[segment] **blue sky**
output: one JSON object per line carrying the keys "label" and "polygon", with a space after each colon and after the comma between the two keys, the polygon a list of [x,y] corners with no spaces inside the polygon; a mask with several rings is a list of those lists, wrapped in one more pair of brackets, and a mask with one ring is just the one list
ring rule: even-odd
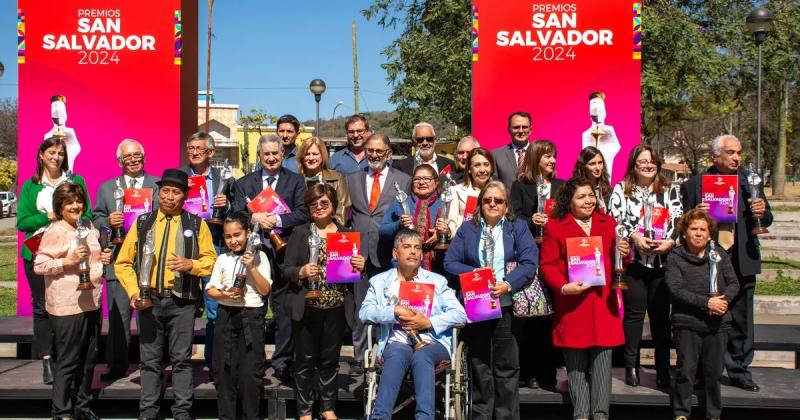
{"label": "blue sky", "polygon": [[[397,37],[399,30],[384,30],[374,21],[366,21],[359,12],[371,4],[373,0],[348,0],[344,1],[302,0],[291,2],[268,0],[216,0],[213,11],[212,89],[217,103],[238,103],[244,112],[258,106],[270,114],[292,113],[302,120],[315,118],[315,102],[307,87],[313,78],[322,78],[328,87],[320,103],[321,118],[329,119],[337,101],[344,101],[337,111],[337,115],[353,113],[353,76],[351,22],[356,19],[358,34],[360,112],[394,109],[388,100],[391,89],[386,80],[386,73],[380,66],[386,59],[379,52]],[[0,98],[17,97],[16,45],[16,1],[2,0],[0,8],[0,59],[6,67],[5,75],[0,80]],[[206,35],[206,1],[198,0],[200,14],[199,31],[199,88],[205,89]]]}

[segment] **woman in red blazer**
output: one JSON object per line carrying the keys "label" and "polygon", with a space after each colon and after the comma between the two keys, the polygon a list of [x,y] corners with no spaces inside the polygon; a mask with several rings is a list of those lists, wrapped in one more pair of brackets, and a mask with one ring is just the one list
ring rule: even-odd
{"label": "woman in red blazer", "polygon": [[[560,188],[549,222],[545,227],[540,259],[541,272],[547,285],[553,290],[554,300],[553,341],[556,346],[562,347],[568,374],[574,419],[607,419],[611,386],[611,348],[625,343],[616,295],[610,288],[614,253],[617,247],[625,257],[630,249],[626,241],[617,242],[615,233],[616,221],[611,217],[596,211],[597,201],[590,181],[582,178],[572,178]],[[591,286],[579,280],[570,282],[568,278],[566,240],[570,238],[597,236],[602,238],[603,267],[605,274],[605,286]]]}

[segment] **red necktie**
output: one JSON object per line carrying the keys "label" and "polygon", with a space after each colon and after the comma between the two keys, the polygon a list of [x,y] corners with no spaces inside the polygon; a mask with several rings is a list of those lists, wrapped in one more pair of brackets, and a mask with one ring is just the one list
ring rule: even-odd
{"label": "red necktie", "polygon": [[373,212],[377,206],[380,198],[381,190],[379,179],[381,174],[382,173],[378,171],[374,173],[374,178],[373,183],[371,189],[370,199],[369,203],[370,211]]}

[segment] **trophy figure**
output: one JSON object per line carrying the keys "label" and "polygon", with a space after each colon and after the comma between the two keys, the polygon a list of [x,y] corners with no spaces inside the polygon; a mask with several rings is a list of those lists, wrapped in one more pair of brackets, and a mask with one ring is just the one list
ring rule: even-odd
{"label": "trophy figure", "polygon": [[[614,270],[615,275],[614,280],[611,286],[614,289],[628,290],[628,284],[624,281],[623,276],[625,270],[624,259],[621,255],[619,249],[615,249]],[[625,228],[619,224],[615,229],[616,238],[618,243],[625,240]]]}
{"label": "trophy figure", "polygon": [[733,186],[730,186],[730,188],[728,192],[728,199],[729,197],[728,206],[728,214],[733,214],[734,212],[734,204],[735,192]]}
{"label": "trophy figure", "polygon": [[[94,289],[95,287],[90,280],[90,268],[87,255],[87,257],[81,259],[78,266],[79,278],[79,283],[76,290],[81,291]],[[76,243],[76,247],[81,247],[89,245],[87,242],[90,231],[85,222],[81,220],[75,232]]]}
{"label": "trophy figure", "polygon": [[[316,227],[312,223],[311,230],[311,234],[308,238],[309,250],[309,263],[319,263],[319,253],[322,239],[318,234]],[[308,286],[308,290],[304,297],[307,299],[314,299],[319,298],[323,295],[320,290],[320,277],[319,275],[307,279]]]}
{"label": "trophy figure", "polygon": [[[258,224],[255,224],[251,232],[248,236],[244,255],[255,255],[260,244],[260,236]],[[246,273],[244,265],[242,263],[239,269],[235,276],[231,290],[235,295],[243,296],[246,279]]]}
{"label": "trophy figure", "polygon": [[708,255],[709,261],[709,290],[708,297],[715,297],[720,296],[717,285],[717,281],[718,265],[722,258],[716,250],[715,242],[712,239],[709,243]]}
{"label": "trophy figure", "polygon": [[81,151],[81,147],[79,143],[74,129],[66,126],[67,119],[66,96],[58,94],[50,97],[51,105],[51,117],[53,125],[52,129],[44,135],[44,139],[52,137],[62,139],[65,143],[68,160],[67,165],[68,169],[73,169],[76,158]]}
{"label": "trophy figure", "polygon": [[[542,175],[540,174],[537,180],[537,213],[544,213],[546,200],[549,193],[549,186],[545,183]],[[537,244],[541,244],[543,239],[543,227],[535,224],[535,240]]]}
{"label": "trophy figure", "polygon": [[138,280],[138,285],[140,290],[139,295],[140,300],[138,305],[140,310],[149,308],[153,306],[153,303],[150,297],[150,280],[154,261],[155,241],[154,235],[155,229],[151,229],[146,235],[145,243],[142,249],[142,257],[139,266],[139,270],[137,274]]}
{"label": "trophy figure", "polygon": [[653,210],[655,206],[655,201],[654,196],[650,193],[649,188],[647,188],[644,199],[643,206],[643,211],[644,215],[643,219],[644,231],[644,235],[647,239],[651,240],[655,240],[655,234],[653,226]]}
{"label": "trophy figure", "polygon": [[[355,256],[359,255],[358,250],[358,248],[355,243],[353,243],[352,250],[352,256]],[[357,271],[354,266],[352,269],[352,272],[354,273]]]}
{"label": "trophy figure", "polygon": [[596,247],[594,252],[595,262],[595,276],[599,278],[602,277],[602,273],[601,269],[602,261],[601,257],[602,255],[599,249],[599,248]]}
{"label": "trophy figure", "polygon": [[202,207],[202,211],[204,212],[208,211],[208,201],[206,192],[205,188],[201,186],[199,190],[199,194],[201,199]]}
{"label": "trophy figure", "polygon": [[148,199],[146,197],[143,204],[145,214],[150,212],[150,203]]}
{"label": "trophy figure", "polygon": [[[398,297],[390,294],[389,290],[385,288],[384,295],[387,300],[387,305],[394,306],[395,315],[398,316],[404,315],[409,316],[415,315],[413,310],[402,306],[398,306]],[[418,331],[416,330],[410,330],[406,332],[412,344],[414,351],[417,351],[430,344],[430,342],[423,340]]]}
{"label": "trophy figure", "polygon": [[[757,172],[753,170],[752,164],[750,164],[750,173],[747,177],[747,182],[749,186],[751,200],[755,200],[759,198],[759,184],[763,181]],[[762,216],[753,215],[753,227],[751,230],[751,234],[756,235],[767,233],[769,232],[767,228],[763,226],[762,221],[761,223]]]}
{"label": "trophy figure", "polygon": [[[454,198],[454,194],[451,189],[451,187],[455,186],[455,182],[453,181],[450,173],[449,172],[445,174],[446,179],[443,185],[443,191],[440,199],[442,203],[440,209],[440,218],[446,219],[449,212],[450,206]],[[440,250],[445,250],[449,247],[447,234],[445,234],[440,236],[435,249]]]}
{"label": "trophy figure", "polygon": [[[484,246],[486,255],[486,267],[489,267],[493,274],[494,271],[493,268],[494,257],[495,243],[495,239],[491,232],[491,228],[487,225],[483,231]],[[490,293],[494,285],[490,278],[488,281],[488,286]],[[497,304],[496,300],[492,300],[491,305],[492,310],[497,308]]]}
{"label": "trophy figure", "polygon": [[[113,196],[115,201],[115,212],[121,212],[123,208],[124,191],[121,186],[120,178],[117,178],[115,188],[113,192]],[[116,245],[121,245],[124,241],[125,233],[122,226],[118,226],[113,229],[112,233],[111,242]]]}
{"label": "trophy figure", "polygon": [[[394,185],[396,192],[395,199],[401,206],[403,214],[407,216],[411,216],[411,214],[407,200],[408,196],[406,192],[402,191],[398,183],[396,181]],[[408,228],[414,230],[413,222]]]}
{"label": "trophy figure", "polygon": [[[287,241],[280,237],[273,229],[269,231],[268,235],[271,243],[276,253],[281,251],[287,244]],[[245,197],[247,203],[249,204],[251,201],[250,197]]]}
{"label": "trophy figure", "polygon": [[[229,180],[232,176],[232,170],[228,160],[226,158],[220,171],[220,181],[215,195],[222,195],[226,194]],[[223,224],[225,216],[225,207],[213,207],[212,214],[209,223],[216,224]]]}

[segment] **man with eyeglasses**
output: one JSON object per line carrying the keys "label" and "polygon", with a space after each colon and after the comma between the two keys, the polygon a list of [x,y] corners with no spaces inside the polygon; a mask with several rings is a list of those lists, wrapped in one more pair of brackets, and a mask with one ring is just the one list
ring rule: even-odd
{"label": "man with eyeglasses", "polygon": [[474,136],[468,135],[461,138],[456,147],[456,169],[452,177],[456,182],[460,182],[466,171],[467,158],[468,158],[470,152],[474,149],[480,147],[479,141]]}
{"label": "man with eyeglasses", "polygon": [[[205,178],[206,186],[205,191],[207,195],[206,202],[211,203],[213,208],[230,208],[235,193],[234,188],[234,183],[230,183],[223,194],[216,195],[216,191],[222,181],[219,168],[211,167],[211,160],[215,154],[215,145],[213,137],[204,132],[197,132],[190,137],[186,144],[188,164],[180,168],[188,177],[201,176]],[[209,374],[209,378],[213,379],[212,368],[214,333],[215,329],[217,309],[218,305],[217,300],[210,297],[204,292],[204,302],[206,315],[206,323],[204,343],[204,357]],[[208,223],[216,253],[221,254],[224,244],[222,225]],[[202,287],[205,292],[205,285],[210,281],[210,276],[202,277]]]}
{"label": "man with eyeglasses", "polygon": [[283,153],[284,157],[282,161],[282,166],[287,169],[295,173],[299,173],[296,157],[297,155],[296,141],[300,133],[300,122],[296,117],[290,114],[286,114],[279,117],[276,123],[276,132],[282,143],[283,147]]}
{"label": "man with eyeglasses", "polygon": [[346,137],[348,142],[346,147],[337,151],[331,156],[330,163],[331,169],[339,172],[345,175],[363,170],[367,167],[368,162],[365,151],[365,145],[366,141],[372,134],[369,123],[365,116],[356,113],[345,122]]}
{"label": "man with eyeglasses", "polygon": [[427,164],[433,167],[436,172],[440,174],[454,171],[456,168],[453,161],[443,156],[437,155],[435,151],[436,137],[435,131],[432,125],[426,122],[420,122],[413,127],[412,134],[412,138],[416,150],[415,155],[395,162],[393,162],[393,166],[411,176],[413,173],[414,168],[422,164]]}
{"label": "man with eyeglasses", "polygon": [[379,228],[386,212],[395,200],[395,184],[403,191],[407,191],[411,181],[410,176],[399,170],[388,165],[392,152],[389,138],[381,133],[374,133],[367,139],[365,149],[368,165],[364,170],[350,174],[345,177],[350,188],[352,205],[351,211],[354,230],[360,232],[362,249],[367,259],[365,270],[367,275],[354,285],[354,297],[356,305],[353,330],[354,358],[350,371],[353,376],[363,374],[363,357],[368,345],[366,337],[366,329],[358,319],[358,312],[365,297],[369,284],[368,279],[374,275],[392,268],[391,251],[393,247],[391,241],[380,241]]}
{"label": "man with eyeglasses", "polygon": [[492,151],[492,155],[495,161],[495,176],[502,181],[510,192],[513,183],[516,179],[517,170],[524,160],[524,156],[529,146],[529,140],[532,130],[532,120],[529,113],[522,111],[518,111],[511,114],[508,118],[508,131],[511,137],[511,142],[507,145],[499,147]]}
{"label": "man with eyeglasses", "polygon": [[[96,196],[96,206],[93,211],[93,223],[99,229],[105,228],[114,229],[124,227],[124,213],[117,210],[117,201],[114,194],[118,184],[121,189],[151,189],[153,202],[151,209],[158,208],[158,187],[156,183],[160,179],[144,172],[145,155],[143,147],[139,142],[133,139],[125,139],[118,145],[116,155],[118,164],[123,170],[123,174],[110,179],[101,184]],[[120,247],[114,247],[111,264],[104,267],[107,288],[106,295],[108,310],[108,331],[105,356],[109,370],[100,376],[102,381],[109,382],[126,376],[129,363],[130,323],[132,314],[127,293],[117,279],[114,268],[114,264],[119,254]]]}

